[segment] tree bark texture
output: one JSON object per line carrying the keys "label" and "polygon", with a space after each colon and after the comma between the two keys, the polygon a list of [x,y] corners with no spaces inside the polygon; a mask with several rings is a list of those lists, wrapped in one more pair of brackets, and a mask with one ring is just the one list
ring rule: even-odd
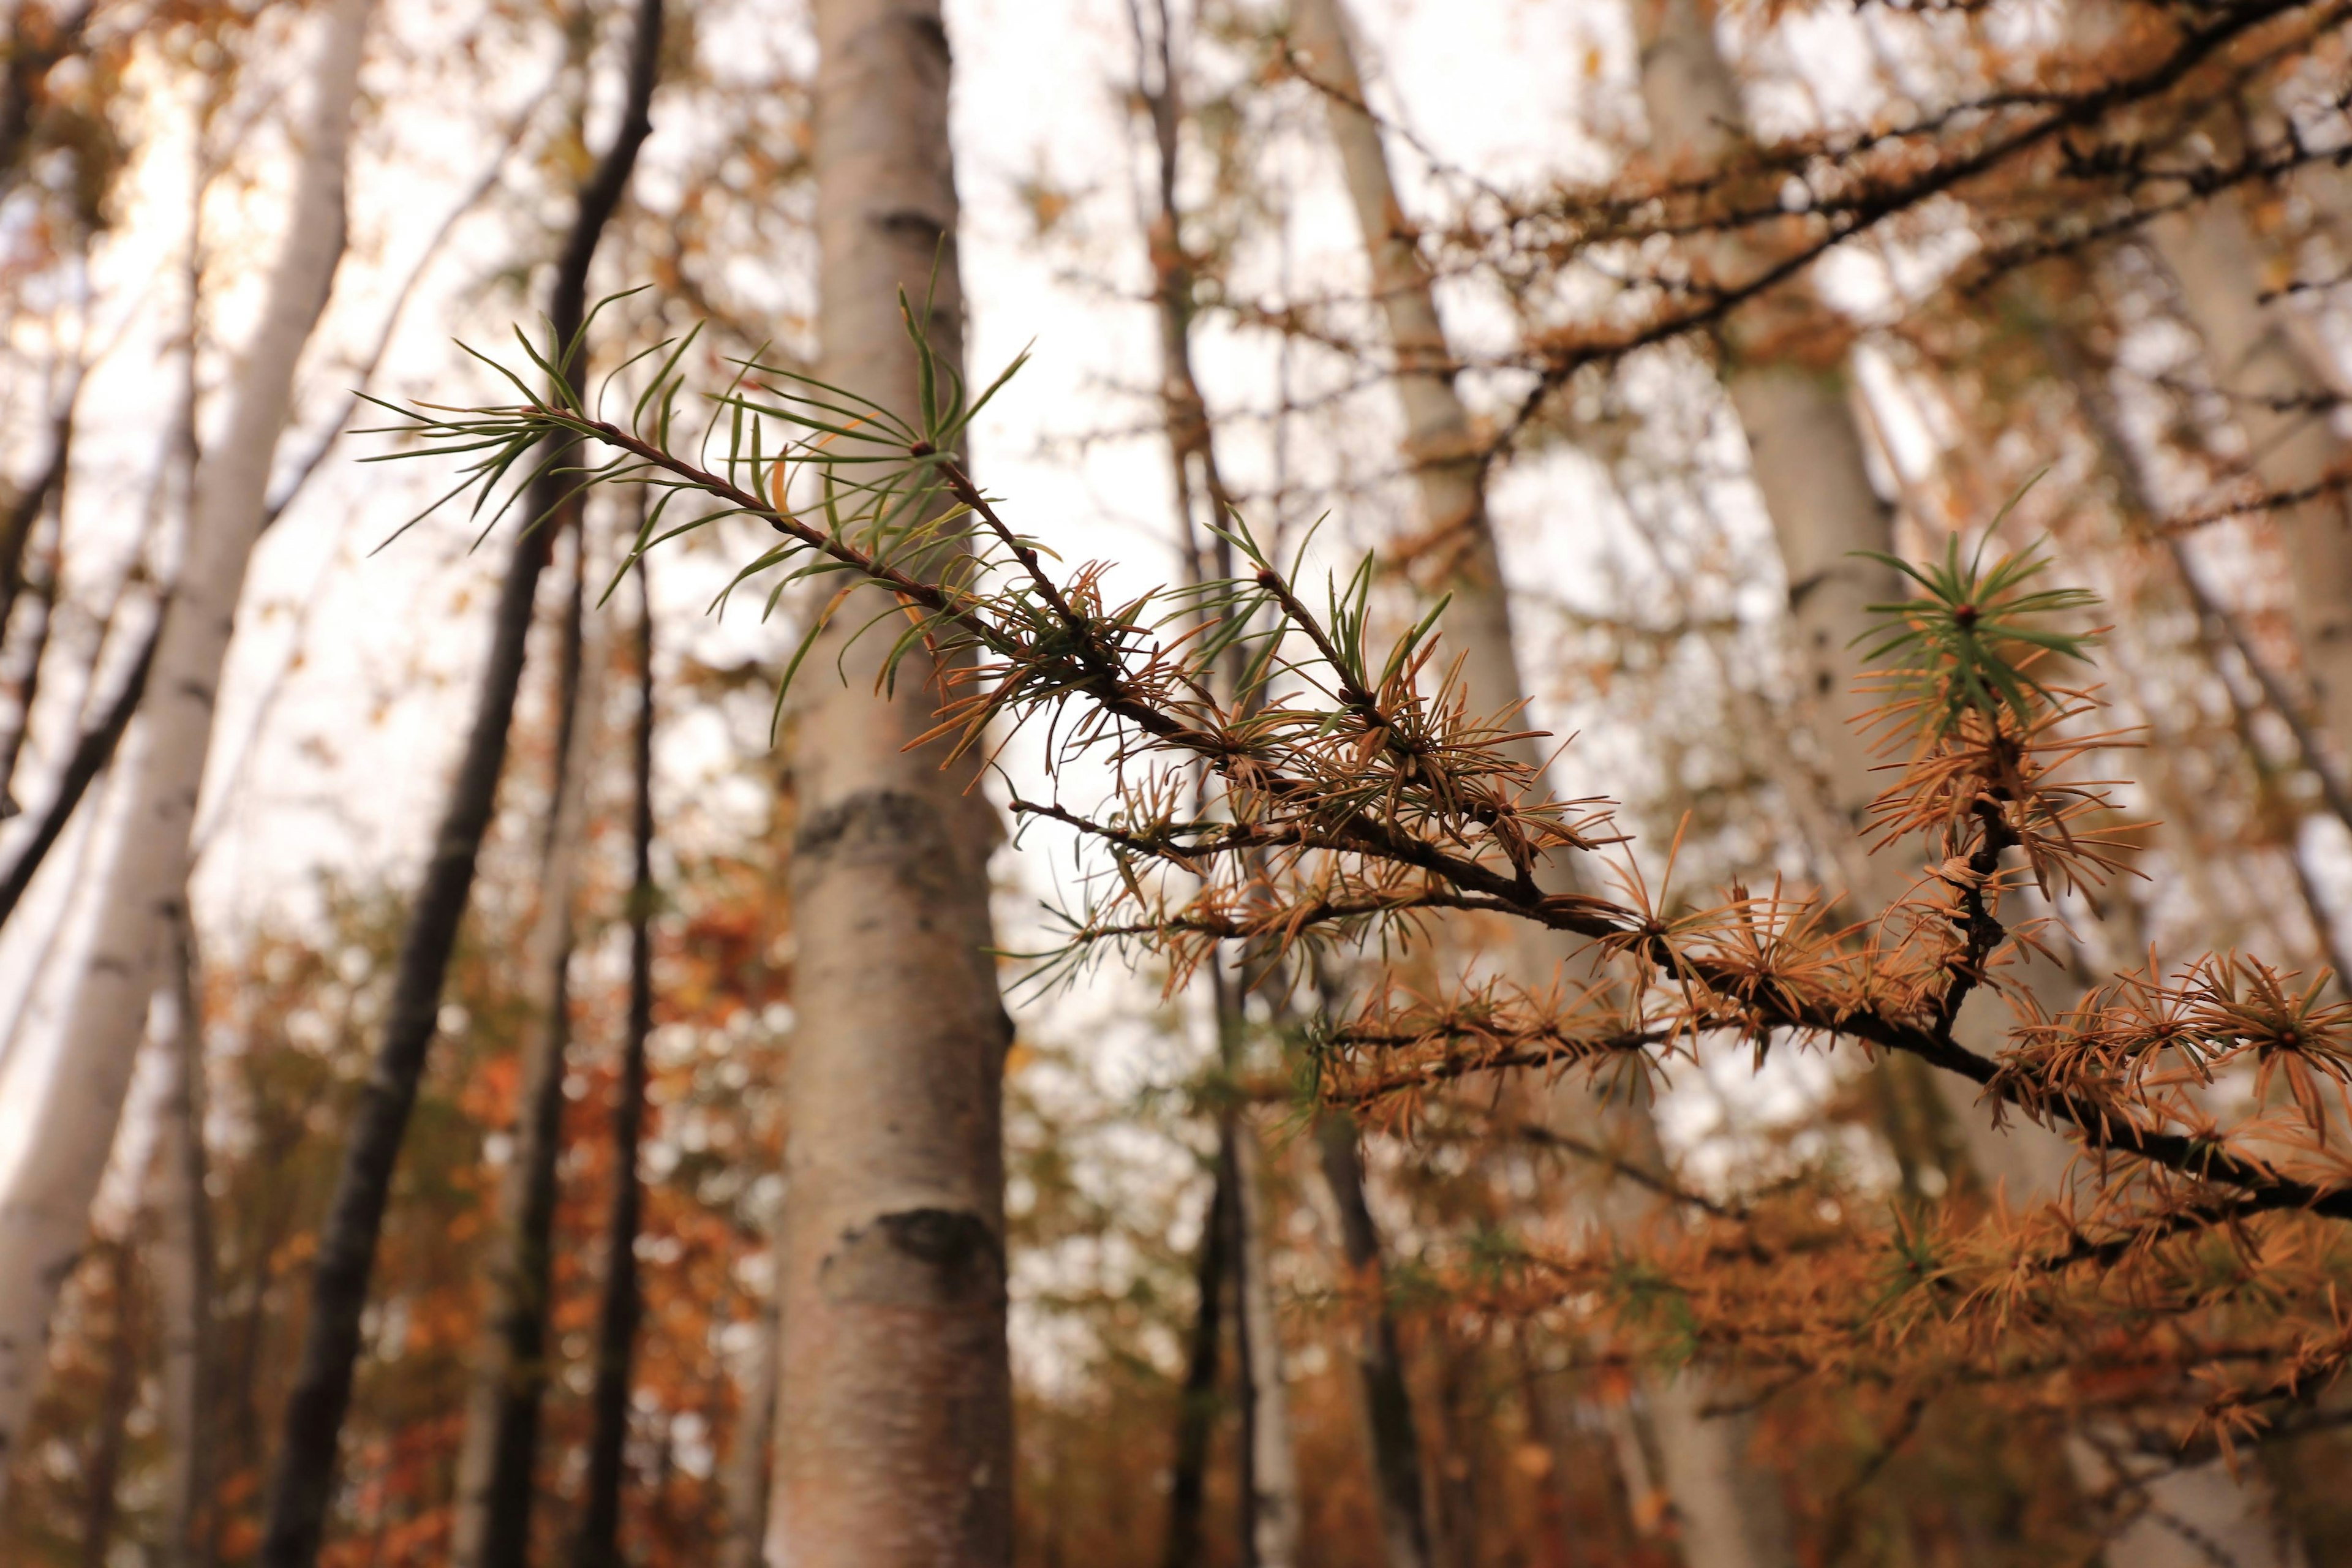
{"label": "tree bark texture", "polygon": [[[799,935],[793,980],[798,1018],[786,1076],[788,1184],[783,1240],[780,1486],[772,1533],[793,1568],[986,1568],[1010,1560],[1012,1457],[1001,1133],[1001,1072],[1011,1032],[993,973],[986,864],[996,824],[967,766],[943,773],[940,748],[905,749],[930,723],[931,692],[917,660],[901,667],[894,697],[877,689],[887,637],[849,637],[868,615],[860,593],[819,639],[796,692],[787,743],[802,811],[789,876]],[[907,414],[919,407],[918,364],[898,300],[931,300],[929,339],[948,364],[961,363],[963,307],[954,242],[959,212],[946,132],[950,57],[937,0],[818,0],[814,141],[822,379]]]}
{"label": "tree bark texture", "polygon": [[568,975],[574,945],[573,897],[585,828],[585,803],[600,707],[596,660],[584,656],[585,532],[574,527],[567,595],[561,616],[555,711],[557,732],[539,877],[539,906],[520,955],[527,1020],[518,1045],[519,1092],[509,1161],[501,1173],[492,1226],[484,1327],[468,1385],[466,1421],[457,1465],[451,1551],[452,1568],[520,1568],[528,1551],[536,1495],[535,1460],[541,1410],[550,1376],[548,1317],[566,1059],[570,1034]]}
{"label": "tree bark texture", "polygon": [[299,134],[288,227],[265,292],[261,319],[227,386],[226,420],[218,443],[199,466],[179,579],[163,614],[152,662],[156,671],[117,843],[99,893],[100,917],[87,961],[64,1010],[58,1051],[26,1149],[0,1204],[0,1475],[16,1446],[38,1386],[57,1294],[87,1238],[89,1212],[110,1156],[163,956],[184,903],[191,828],[212,730],[216,691],[253,544],[260,528],[272,456],[288,418],[296,362],[322,310],[343,247],[346,153],[371,0],[332,0],[323,10],[309,109]]}
{"label": "tree bark texture", "polygon": [[[492,643],[477,693],[475,712],[395,963],[381,1045],[355,1110],[313,1268],[310,1310],[270,1481],[260,1563],[267,1568],[313,1568],[325,1531],[334,1481],[337,1441],[352,1390],[372,1268],[397,1158],[437,1022],[443,985],[501,774],[540,575],[573,479],[549,472],[523,502],[529,517],[551,520],[517,540],[494,614]],[[553,279],[548,310],[555,343],[577,349],[569,378],[577,384],[587,279],[598,241],[618,205],[646,134],[661,33],[662,0],[641,0],[631,51],[625,114],[613,142],[586,183]]]}
{"label": "tree bark texture", "polygon": [[[605,1237],[606,1270],[600,1303],[586,1493],[576,1563],[579,1568],[620,1568],[619,1531],[634,1356],[642,1306],[635,1249],[644,1194],[637,1165],[645,1120],[648,1045],[653,1021],[651,923],[656,894],[651,868],[654,840],[653,759],[656,710],[652,609],[646,561],[636,564],[640,602],[636,626],[637,721],[633,748],[632,877],[628,896],[629,993],[612,1117],[614,1184]],[[730,1493],[765,1504],[764,1460],[773,1408],[774,1306],[772,1290],[762,1318],[758,1369],[737,1441],[751,1484],[730,1487]],[[754,1568],[764,1521],[742,1517],[749,1510],[740,1504],[731,1508],[728,1553],[732,1568]]]}

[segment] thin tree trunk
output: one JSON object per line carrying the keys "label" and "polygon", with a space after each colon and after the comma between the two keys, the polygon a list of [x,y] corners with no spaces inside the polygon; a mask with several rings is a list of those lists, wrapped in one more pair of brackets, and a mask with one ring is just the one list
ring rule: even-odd
{"label": "thin tree trunk", "polygon": [[583,657],[586,531],[573,525],[572,564],[562,616],[556,704],[557,735],[539,877],[540,906],[524,946],[522,963],[528,1019],[518,1049],[520,1069],[511,1152],[499,1189],[485,1328],[468,1390],[466,1426],[457,1465],[451,1557],[454,1568],[520,1568],[528,1551],[536,1496],[535,1461],[541,1408],[550,1377],[548,1323],[566,1055],[570,1036],[568,976],[574,943],[573,900],[600,697],[596,661]]}
{"label": "thin tree trunk", "polygon": [[781,1320],[773,1280],[761,1307],[751,1364],[742,1384],[742,1414],[737,1427],[726,1480],[728,1534],[719,1557],[719,1568],[762,1568],[775,1473],[772,1438],[778,1415]]}
{"label": "thin tree trunk", "polygon": [[262,320],[229,386],[226,424],[219,444],[200,467],[181,574],[162,621],[154,663],[164,672],[149,711],[120,837],[101,889],[100,925],[64,1016],[58,1057],[29,1142],[0,1210],[0,1465],[12,1454],[38,1384],[56,1295],[88,1235],[89,1211],[110,1156],[161,959],[184,901],[190,832],[215,713],[215,697],[252,546],[260,524],[272,455],[288,418],[296,361],[321,311],[342,249],[346,152],[370,0],[335,0],[323,11],[321,44],[284,242],[264,297]]}
{"label": "thin tree trunk", "polygon": [[1206,1479],[1211,1447],[1220,1407],[1218,1375],[1225,1300],[1235,1229],[1232,1145],[1221,1124],[1212,1189],[1203,1218],[1195,1270],[1196,1310],[1189,1343],[1186,1376],[1180,1392],[1176,1447],[1171,1469],[1163,1568],[1197,1568],[1203,1560]]}
{"label": "thin tree trunk", "polygon": [[[968,765],[942,772],[940,748],[906,749],[931,723],[928,680],[910,664],[887,697],[876,681],[887,638],[847,639],[866,616],[850,606],[818,640],[797,693],[787,747],[803,814],[791,855],[791,900],[802,912],[794,981],[799,1016],[786,1074],[787,1173],[782,1281],[783,1422],[776,1533],[794,1568],[1004,1563],[1010,1559],[1012,1457],[1001,1133],[1001,1075],[1011,1030],[993,973],[986,862],[998,829]],[[814,143],[822,379],[904,412],[919,407],[918,364],[898,300],[929,300],[929,340],[950,366],[961,361],[963,307],[954,237],[959,215],[947,132],[950,55],[938,0],[817,0]]]}
{"label": "thin tree trunk", "polygon": [[163,1520],[152,1568],[201,1568],[212,1561],[206,1527],[214,1475],[215,1429],[210,1404],[214,1348],[215,1243],[207,1184],[208,1161],[205,1140],[205,1095],[203,1026],[194,937],[184,920],[176,933],[172,1016],[173,1085],[160,1122],[152,1191],[157,1223],[150,1271],[155,1281],[162,1355],[159,1397],[163,1458]]}
{"label": "thin tree trunk", "polygon": [[[619,1568],[618,1542],[631,1377],[641,1305],[635,1249],[644,1193],[637,1165],[646,1109],[646,1057],[654,1005],[650,928],[656,894],[651,868],[654,839],[653,760],[656,715],[652,607],[646,563],[641,557],[636,565],[640,601],[635,647],[638,710],[633,762],[632,877],[627,914],[630,956],[629,999],[613,1110],[614,1188],[606,1232],[606,1273],[600,1307],[586,1497],[577,1559],[579,1568]],[[764,1500],[765,1451],[773,1405],[774,1291],[764,1308],[760,1373],[745,1409],[760,1413],[737,1436],[753,1482],[741,1495]],[[728,1560],[739,1568],[754,1568],[764,1520],[731,1517]]]}
{"label": "thin tree trunk", "polygon": [[[289,1396],[266,1510],[262,1568],[312,1568],[324,1535],[336,1469],[336,1448],[361,1348],[361,1323],[393,1173],[437,1021],[443,985],[501,774],[539,580],[560,522],[551,515],[578,503],[559,455],[526,500],[527,516],[551,520],[518,539],[502,584],[472,723],[395,964],[382,1043],[354,1112],[336,1188],[321,1230],[300,1357]],[[589,268],[647,134],[661,30],[662,0],[640,0],[629,65],[624,115],[614,142],[583,187],[551,289],[549,314],[554,344],[575,387],[586,356],[581,336]]]}
{"label": "thin tree trunk", "polygon": [[1358,1286],[1370,1294],[1357,1353],[1366,1423],[1373,1455],[1377,1497],[1386,1560],[1391,1568],[1426,1568],[1431,1555],[1422,1457],[1394,1317],[1387,1303],[1380,1233],[1368,1202],[1358,1127],[1349,1116],[1327,1113],[1316,1126],[1322,1171],[1339,1216],[1343,1254]]}

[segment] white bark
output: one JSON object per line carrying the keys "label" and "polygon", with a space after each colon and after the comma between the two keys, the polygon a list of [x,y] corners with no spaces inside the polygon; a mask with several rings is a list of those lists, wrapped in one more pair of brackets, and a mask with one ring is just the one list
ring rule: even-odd
{"label": "white bark", "polygon": [[[888,635],[847,637],[886,603],[861,593],[846,604],[803,665],[787,743],[801,812],[791,860],[798,1016],[785,1079],[788,1185],[782,1258],[783,1422],[774,1527],[792,1568],[993,1568],[1011,1560],[1011,1426],[1001,1135],[1001,1073],[1011,1028],[997,992],[985,870],[995,824],[967,765],[942,771],[940,748],[907,749],[932,722],[929,682],[912,654],[889,697],[877,690]],[[916,360],[898,306],[899,289],[919,308],[936,278],[930,339],[948,362],[961,362],[962,310],[954,239],[959,216],[947,133],[950,53],[937,0],[818,0],[813,10],[819,51],[814,134],[823,379],[911,416],[919,410]]]}
{"label": "white bark", "polygon": [[225,428],[199,466],[183,561],[156,651],[121,834],[100,890],[99,923],[88,961],[64,1013],[61,1042],[29,1143],[0,1206],[0,1463],[14,1450],[40,1382],[50,1318],[58,1291],[86,1241],[89,1210],[107,1164],[163,954],[184,900],[190,830],[215,717],[215,694],[251,551],[261,526],[274,448],[288,420],[295,364],[323,308],[344,243],[344,186],[352,113],[370,0],[332,0],[324,7],[310,108],[300,132],[288,231],[268,282],[259,325],[227,388]]}

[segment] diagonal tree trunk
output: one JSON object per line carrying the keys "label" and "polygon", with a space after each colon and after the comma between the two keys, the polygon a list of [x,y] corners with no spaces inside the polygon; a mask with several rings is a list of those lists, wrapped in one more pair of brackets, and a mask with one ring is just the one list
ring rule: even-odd
{"label": "diagonal tree trunk", "polygon": [[[1001,1134],[1001,1073],[1011,1029],[994,978],[986,863],[997,828],[968,766],[942,772],[940,748],[907,749],[931,724],[926,681],[912,662],[886,696],[877,679],[888,638],[849,640],[852,628],[888,603],[861,589],[810,653],[810,676],[797,689],[787,744],[803,815],[791,856],[793,907],[824,915],[800,922],[793,984],[799,1016],[785,1079],[788,1183],[783,1241],[780,1486],[772,1533],[794,1568],[1006,1563],[1011,1550],[1011,1421]],[[948,365],[961,362],[963,308],[955,245],[958,208],[947,131],[950,53],[938,0],[817,0],[814,144],[822,380],[905,412],[919,406],[918,363],[898,295],[931,304],[921,328]]]}
{"label": "diagonal tree trunk", "polygon": [[[1393,380],[1404,422],[1403,451],[1419,491],[1423,530],[1413,552],[1425,592],[1451,595],[1443,632],[1463,663],[1463,679],[1474,710],[1497,713],[1518,705],[1525,696],[1513,642],[1512,616],[1486,500],[1484,469],[1460,396],[1430,274],[1398,199],[1378,126],[1368,110],[1347,18],[1336,0],[1297,0],[1293,38],[1325,98],[1329,132],[1339,151],[1370,268],[1372,292],[1384,315],[1397,367]],[[1775,1482],[1748,1461],[1744,1423],[1706,1415],[1704,1387],[1696,1372],[1651,1391],[1670,1492],[1685,1524],[1685,1553],[1696,1568],[1778,1568],[1795,1560]],[[1624,1133],[1655,1153],[1645,1109],[1595,1102],[1570,1107],[1572,1115],[1634,1123]],[[1516,957],[1521,971],[1541,980],[1566,956],[1554,943],[1538,941]]]}
{"label": "diagonal tree trunk", "polygon": [[535,1463],[541,1415],[550,1377],[548,1325],[566,1054],[570,1037],[568,975],[574,944],[573,897],[585,824],[585,803],[600,707],[596,661],[583,647],[586,531],[575,526],[561,633],[556,705],[557,737],[539,873],[540,906],[521,953],[528,1020],[518,1046],[520,1087],[510,1155],[499,1188],[488,1284],[489,1304],[468,1391],[466,1425],[457,1464],[451,1558],[454,1568],[520,1568],[527,1553],[536,1494]]}
{"label": "diagonal tree trunk", "polygon": [[0,1204],[0,1468],[14,1450],[38,1384],[56,1295],[88,1235],[89,1210],[107,1165],[161,961],[184,903],[191,827],[215,716],[215,699],[252,546],[261,525],[272,455],[288,418],[296,362],[322,310],[342,250],[346,154],[370,0],[334,0],[322,11],[320,41],[284,242],[267,289],[261,320],[228,388],[226,418],[219,442],[200,465],[181,574],[161,624],[152,666],[159,669],[117,841],[100,896],[100,917],[88,959],[65,1010],[58,1053],[28,1145]]}
{"label": "diagonal tree trunk", "polygon": [[[437,1021],[443,985],[501,774],[538,584],[559,519],[578,502],[557,453],[523,503],[530,518],[550,520],[518,540],[503,580],[473,719],[395,965],[381,1047],[354,1113],[312,1275],[310,1310],[269,1486],[260,1563],[267,1568],[313,1568],[325,1531],[335,1477],[338,1438],[352,1391],[369,1283],[394,1167]],[[555,350],[575,386],[586,359],[582,336],[588,272],[601,237],[622,198],[649,124],[662,25],[662,0],[641,0],[632,43],[623,120],[610,146],[583,186],[551,289],[549,315]]]}
{"label": "diagonal tree trunk", "polygon": [[[586,1498],[575,1561],[578,1568],[620,1568],[618,1542],[631,1376],[641,1305],[635,1249],[644,1195],[638,1166],[646,1109],[647,1058],[654,1001],[650,930],[656,895],[651,865],[654,842],[653,760],[656,717],[652,606],[646,560],[635,563],[640,599],[636,635],[637,721],[633,750],[632,879],[628,895],[629,975],[628,1004],[613,1110],[614,1187],[605,1236],[606,1273],[600,1303]],[[746,1413],[757,1413],[738,1434],[749,1483],[731,1489],[746,1499],[765,1500],[764,1463],[773,1407],[774,1294],[772,1289],[761,1323],[761,1356]],[[739,1504],[730,1519],[730,1551],[737,1568],[753,1568],[763,1523]]]}

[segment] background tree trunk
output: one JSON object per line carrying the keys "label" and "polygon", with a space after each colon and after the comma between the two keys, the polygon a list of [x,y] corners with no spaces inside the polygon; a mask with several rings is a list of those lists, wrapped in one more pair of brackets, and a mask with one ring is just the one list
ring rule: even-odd
{"label": "background tree trunk", "polygon": [[[788,1179],[782,1277],[783,1422],[777,1533],[794,1568],[1003,1564],[1010,1558],[1012,1476],[1000,1089],[1011,1028],[995,987],[986,866],[996,826],[968,767],[943,773],[938,749],[905,750],[931,723],[926,680],[916,663],[900,669],[895,699],[876,689],[887,638],[846,639],[866,616],[853,603],[816,644],[797,692],[788,746],[803,815],[790,868],[793,908],[824,914],[800,922],[793,991],[799,1015],[786,1079]],[[950,48],[936,0],[817,0],[814,129],[822,379],[904,412],[918,407],[917,359],[901,318],[898,290],[933,308],[923,328],[946,363],[961,363],[963,304],[953,240],[959,214],[947,134]]]}
{"label": "background tree trunk", "polygon": [[[635,651],[638,708],[633,755],[632,879],[628,895],[629,968],[628,1004],[613,1110],[614,1186],[605,1237],[606,1272],[600,1305],[586,1495],[577,1559],[579,1568],[617,1568],[622,1562],[618,1540],[635,1347],[641,1310],[635,1247],[644,1197],[638,1165],[645,1115],[648,1047],[654,1003],[650,929],[656,894],[651,865],[654,839],[653,758],[656,719],[652,608],[646,564],[640,557],[635,568],[640,597]],[[755,1373],[738,1437],[740,1478],[731,1473],[729,1568],[754,1568],[765,1521],[751,1513],[764,1510],[767,1449],[774,1408],[775,1295],[772,1285],[761,1318]]]}
{"label": "background tree trunk", "polygon": [[1218,1381],[1223,1316],[1236,1226],[1231,1142],[1221,1123],[1212,1188],[1203,1217],[1195,1268],[1196,1309],[1189,1342],[1186,1376],[1180,1390],[1176,1442],[1171,1476],[1163,1568],[1195,1568],[1203,1561],[1205,1490],[1211,1445],[1221,1407]]}
{"label": "background tree trunk", "polygon": [[[530,488],[524,511],[551,521],[518,539],[502,585],[471,726],[395,964],[379,1053],[355,1110],[312,1275],[310,1308],[269,1486],[261,1562],[267,1568],[311,1568],[323,1538],[334,1478],[338,1439],[352,1390],[371,1272],[398,1154],[437,1022],[443,985],[502,770],[539,579],[563,506],[573,479],[551,471]],[[631,48],[625,113],[613,142],[584,185],[551,289],[549,315],[555,349],[575,385],[586,358],[581,338],[589,269],[604,230],[617,208],[646,137],[662,29],[662,0],[641,0]]]}
{"label": "background tree trunk", "polygon": [[530,1014],[518,1046],[519,1089],[509,1157],[499,1184],[487,1281],[488,1304],[469,1386],[465,1431],[457,1465],[451,1558],[454,1568],[520,1568],[528,1552],[536,1492],[535,1463],[541,1415],[550,1377],[548,1318],[570,1009],[569,973],[574,943],[573,898],[585,827],[587,789],[601,710],[600,661],[583,647],[586,531],[575,525],[566,600],[562,612],[556,702],[557,734],[538,883],[540,904],[522,952],[523,996]]}
{"label": "background tree trunk", "polygon": [[32,1136],[0,1205],[0,1475],[3,1479],[40,1381],[56,1296],[88,1237],[89,1210],[108,1163],[161,962],[185,899],[190,835],[215,716],[215,695],[253,544],[260,530],[273,452],[288,419],[296,363],[322,310],[343,248],[346,156],[370,0],[334,0],[324,9],[284,241],[264,296],[261,319],[227,389],[227,412],[219,442],[200,466],[180,574],[162,621],[153,661],[163,676],[153,683],[120,834],[97,903],[101,914],[84,968],[68,1000],[42,1113],[28,1120]]}

